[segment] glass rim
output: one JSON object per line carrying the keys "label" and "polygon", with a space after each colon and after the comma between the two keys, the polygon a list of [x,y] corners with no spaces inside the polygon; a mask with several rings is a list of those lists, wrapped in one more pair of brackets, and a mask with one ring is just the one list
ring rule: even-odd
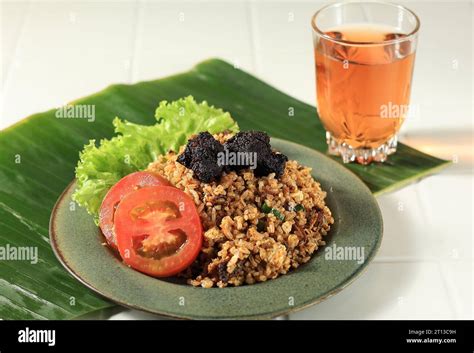
{"label": "glass rim", "polygon": [[[341,2],[329,4],[324,6],[320,9],[313,15],[311,19],[311,23],[313,30],[321,37],[327,40],[337,43],[351,45],[387,45],[402,42],[408,40],[417,35],[418,31],[420,27],[420,21],[417,15],[411,10],[405,6],[393,3],[381,1],[364,1],[358,2]],[[348,40],[336,39],[324,33],[316,24],[316,17],[323,11],[329,8],[334,7],[339,7],[344,6],[349,4],[378,4],[387,5],[396,8],[400,9],[409,13],[415,18],[416,24],[414,29],[410,33],[403,37],[394,39],[381,41],[371,42],[362,42],[352,41]]]}

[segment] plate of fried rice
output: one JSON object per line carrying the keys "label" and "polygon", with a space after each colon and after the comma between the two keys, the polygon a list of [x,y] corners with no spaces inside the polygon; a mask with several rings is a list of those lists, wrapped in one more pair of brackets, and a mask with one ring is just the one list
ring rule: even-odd
{"label": "plate of fried rice", "polygon": [[79,181],[74,180],[60,197],[52,213],[50,225],[50,235],[54,251],[65,268],[82,283],[100,295],[120,305],[172,318],[203,319],[255,319],[276,317],[316,304],[340,291],[357,278],[375,256],[382,239],[382,217],[376,201],[367,187],[351,172],[324,154],[291,142],[269,137],[261,132],[237,132],[231,130],[212,134],[205,132],[193,135],[178,149],[159,155],[142,170],[117,182],[105,196],[95,219],[83,208],[71,207]]}

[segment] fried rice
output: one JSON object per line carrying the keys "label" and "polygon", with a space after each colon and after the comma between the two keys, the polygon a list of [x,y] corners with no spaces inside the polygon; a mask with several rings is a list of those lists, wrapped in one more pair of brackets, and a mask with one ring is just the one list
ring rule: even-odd
{"label": "fried rice", "polygon": [[[311,256],[317,249],[325,244],[324,238],[334,221],[331,212],[324,202],[326,194],[312,177],[310,168],[300,165],[297,161],[289,160],[286,164],[284,174],[277,180],[274,173],[258,178],[250,168],[223,174],[220,180],[209,183],[203,183],[193,177],[193,172],[176,161],[178,153],[170,152],[149,165],[148,169],[165,177],[176,187],[188,194],[194,201],[199,212],[204,232],[203,247],[194,264],[181,274],[192,286],[213,287],[236,286],[266,281],[287,273],[310,260]],[[222,144],[233,135],[229,132],[213,135]],[[264,204],[277,212],[265,212],[261,209]]]}

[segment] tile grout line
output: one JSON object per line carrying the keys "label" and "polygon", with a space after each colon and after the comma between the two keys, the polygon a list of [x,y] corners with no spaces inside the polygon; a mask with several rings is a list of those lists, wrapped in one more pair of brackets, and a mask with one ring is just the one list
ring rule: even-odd
{"label": "tile grout line", "polygon": [[374,263],[436,263],[440,261],[448,263],[453,263],[461,261],[473,261],[473,259],[469,257],[457,259],[443,258],[438,258],[434,257],[430,258],[425,258],[403,257],[395,257],[389,258],[387,257],[383,258],[383,256],[380,260],[376,258],[371,261]]}
{"label": "tile grout line", "polygon": [[440,261],[436,262],[443,284],[446,293],[448,298],[449,306],[452,312],[455,319],[460,319],[459,315],[460,311],[458,309],[462,306],[458,304],[457,296],[451,291],[451,287],[448,281],[440,262],[438,262]]}
{"label": "tile grout line", "polygon": [[134,23],[132,28],[133,34],[131,50],[130,66],[129,79],[129,83],[133,83],[137,79],[138,71],[137,62],[140,45],[139,38],[139,34],[141,31],[141,27],[143,19],[144,4],[142,0],[136,0],[135,3],[134,19]]}
{"label": "tile grout line", "polygon": [[[373,260],[373,263],[382,264],[387,264],[420,263],[428,263],[435,264],[438,269],[442,282],[442,285],[445,291],[446,295],[448,299],[448,305],[451,312],[455,319],[461,319],[460,314],[462,305],[460,305],[457,296],[452,294],[453,292],[449,281],[448,281],[444,270],[443,270],[441,261],[434,258],[432,259],[412,259],[407,258],[403,259],[395,259],[391,260],[387,259],[383,260]],[[450,262],[450,260],[445,261],[442,262]],[[453,262],[456,260],[451,260]]]}
{"label": "tile grout line", "polygon": [[436,263],[437,260],[434,258],[423,258],[425,259],[406,257],[402,257],[396,258],[398,257],[394,257],[392,258],[386,258],[376,259],[376,258],[371,262],[376,263],[386,264],[403,263]]}
{"label": "tile grout line", "polygon": [[[429,215],[430,213],[426,202],[425,203],[425,198],[420,192],[422,191],[420,190],[421,184],[421,180],[422,179],[418,180],[414,186],[415,190],[416,199],[417,199],[421,210],[422,216],[425,221],[430,221],[430,217]],[[430,223],[431,225],[431,222],[427,222]]]}
{"label": "tile grout line", "polygon": [[247,3],[247,10],[249,25],[249,32],[252,54],[252,63],[254,70],[257,75],[260,74],[260,68],[261,68],[259,56],[259,43],[257,37],[258,26],[257,22],[255,4],[254,0],[248,0]]}

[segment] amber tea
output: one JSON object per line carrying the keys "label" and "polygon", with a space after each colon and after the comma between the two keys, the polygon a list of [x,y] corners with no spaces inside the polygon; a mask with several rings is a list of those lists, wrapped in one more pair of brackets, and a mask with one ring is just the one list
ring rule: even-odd
{"label": "amber tea", "polygon": [[320,118],[326,130],[330,152],[342,155],[344,162],[356,161],[365,164],[375,161],[383,162],[396,148],[396,136],[409,110],[410,93],[414,62],[416,41],[399,26],[364,22],[362,23],[347,23],[335,26],[327,26],[323,32],[315,34],[314,43],[316,74],[317,107]]}

